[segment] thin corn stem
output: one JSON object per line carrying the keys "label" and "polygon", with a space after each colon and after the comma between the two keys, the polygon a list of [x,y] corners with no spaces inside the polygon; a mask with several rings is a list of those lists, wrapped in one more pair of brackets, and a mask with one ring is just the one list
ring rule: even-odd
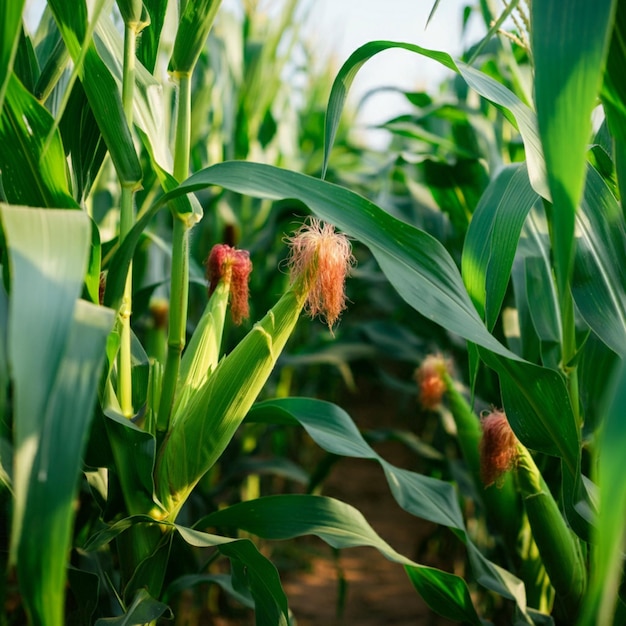
{"label": "thin corn stem", "polygon": [[[129,268],[119,313],[120,329],[120,347],[118,359],[118,393],[120,406],[123,415],[130,419],[134,413],[132,402],[132,378],[131,335],[130,320],[132,308],[132,263]],[[136,29],[131,25],[125,25],[122,101],[125,114],[128,125],[132,128],[133,116],[133,105],[135,74],[135,57]],[[134,223],[133,190],[127,186],[122,186],[121,195],[119,240],[121,244],[132,228]]]}
{"label": "thin corn stem", "polygon": [[[181,357],[185,344],[188,298],[189,262],[189,236],[190,224],[181,216],[175,213],[173,217],[172,262],[170,289],[170,312],[167,353],[157,423],[157,430],[162,433],[168,432],[180,368]],[[176,124],[174,167],[174,176],[180,182],[188,176],[189,164],[191,105],[191,73],[181,73],[177,75],[179,82],[179,93]]]}

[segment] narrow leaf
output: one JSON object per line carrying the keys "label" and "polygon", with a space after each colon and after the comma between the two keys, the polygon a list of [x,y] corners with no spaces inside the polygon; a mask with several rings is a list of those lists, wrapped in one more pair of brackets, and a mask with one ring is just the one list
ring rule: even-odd
{"label": "narrow leaf", "polygon": [[546,180],[545,168],[535,115],[518,97],[500,83],[486,74],[460,62],[456,62],[447,53],[426,49],[413,44],[388,41],[372,41],[362,46],[353,53],[339,70],[332,87],[326,112],[324,156],[322,174],[324,176],[348,91],[358,71],[370,58],[385,50],[398,48],[413,52],[436,61],[452,71],[459,73],[469,86],[482,96],[503,110],[504,114],[517,126],[524,141],[529,175],[532,185],[536,192],[543,197],[549,199],[549,192]]}
{"label": "narrow leaf", "polygon": [[11,0],[0,3],[0,112],[2,108],[5,92],[12,70],[21,31],[22,19],[22,14],[25,4],[25,0]]}

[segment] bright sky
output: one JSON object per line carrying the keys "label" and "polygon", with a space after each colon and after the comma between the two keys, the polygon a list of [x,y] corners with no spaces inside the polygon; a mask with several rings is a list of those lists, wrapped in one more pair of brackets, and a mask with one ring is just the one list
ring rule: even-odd
{"label": "bright sky", "polygon": [[[315,39],[320,39],[326,47],[335,51],[339,62],[343,63],[354,50],[364,43],[374,40],[389,40],[413,43],[423,47],[448,52],[454,57],[459,56],[466,44],[476,42],[484,31],[479,15],[472,16],[469,22],[468,41],[461,38],[463,8],[469,4],[476,4],[471,0],[442,0],[434,17],[426,29],[426,22],[435,0],[311,0],[312,7],[306,31]],[[401,50],[390,50],[381,53],[367,62],[360,70],[352,88],[352,95],[355,100],[371,89],[383,86],[393,86],[408,90],[428,89],[433,90],[440,81],[451,74],[450,70],[431,60],[410,52]],[[369,124],[382,122],[407,108],[406,102],[400,94],[382,93],[367,100],[361,112],[361,120]]]}

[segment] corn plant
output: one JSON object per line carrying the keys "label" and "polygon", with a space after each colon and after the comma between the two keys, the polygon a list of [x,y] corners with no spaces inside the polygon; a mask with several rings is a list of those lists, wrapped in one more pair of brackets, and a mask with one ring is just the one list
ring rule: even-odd
{"label": "corn plant", "polygon": [[[5,623],[151,623],[173,616],[181,590],[203,583],[216,584],[254,611],[258,625],[293,623],[277,570],[248,536],[279,540],[314,533],[335,548],[370,545],[401,566],[434,612],[479,626],[491,617],[470,592],[476,584],[506,602],[514,623],[620,623],[624,503],[620,477],[624,335],[623,277],[624,217],[620,202],[623,184],[623,2],[534,3],[531,10],[512,2],[492,31],[514,9],[527,18],[531,82],[503,84],[481,69],[411,43],[379,41],[362,46],[341,67],[329,94],[320,177],[253,160],[261,151],[237,148],[206,163],[201,151],[191,167],[194,75],[221,3],[211,0],[177,3],[124,1],[84,3],[49,0],[34,37],[22,25],[24,1],[0,3],[0,141],[2,261],[0,380],[2,497],[10,530],[5,567]],[[478,477],[477,450],[506,446],[508,479],[483,470],[482,477],[497,484],[481,491],[487,512],[520,511],[508,540],[524,532],[532,551],[515,551],[517,568],[486,555],[468,529],[454,484],[396,467],[373,450],[344,411],[322,400],[294,397],[257,400],[304,309],[332,325],[343,310],[343,283],[352,258],[345,238],[331,224],[367,247],[392,285],[413,309],[467,341],[473,385],[487,367],[499,376],[501,411],[480,423],[445,373],[438,369],[458,420],[467,464]],[[472,214],[463,243],[461,269],[440,241],[342,185],[325,181],[347,91],[359,68],[372,56],[394,47],[440,62],[501,112],[525,148],[513,163],[490,163],[489,182]],[[398,504],[413,514],[448,528],[466,548],[471,569],[468,579],[408,559],[380,538],[356,509],[331,498],[309,494],[269,495],[198,513],[192,502],[201,482],[213,470],[242,422],[301,426],[327,452],[379,462]],[[216,188],[267,203],[295,200],[316,215],[290,237],[290,277],[273,304],[226,355],[221,345],[229,307],[235,322],[246,316],[247,253],[215,240],[207,264],[211,291],[187,345],[189,286],[197,270],[190,255],[190,234],[203,219],[202,195]],[[152,242],[169,209],[167,332],[159,324],[149,358],[133,318],[142,248]],[[270,103],[249,101],[240,108],[261,138]],[[176,92],[175,114],[169,118],[169,92],[158,72],[161,49]],[[504,325],[503,304],[511,287],[518,326]],[[542,576],[535,587],[523,568],[525,558]],[[210,568],[219,555],[230,562],[229,575]],[[591,115],[600,102],[605,121],[594,129]],[[163,27],[170,10],[175,33]],[[115,198],[102,216],[102,200]]]}

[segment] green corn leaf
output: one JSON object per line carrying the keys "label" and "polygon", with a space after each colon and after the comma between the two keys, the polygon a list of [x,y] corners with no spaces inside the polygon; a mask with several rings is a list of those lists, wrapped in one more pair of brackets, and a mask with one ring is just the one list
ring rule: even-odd
{"label": "green corn leaf", "polygon": [[147,27],[143,30],[141,36],[138,41],[137,52],[137,56],[141,63],[149,72],[153,72],[156,64],[161,36],[168,4],[168,0],[144,0],[143,4],[147,12],[150,22]]}
{"label": "green corn leaf", "polygon": [[206,41],[218,10],[221,4],[221,0],[187,0],[178,27],[172,55],[168,70],[175,74],[190,74],[193,70]]}
{"label": "green corn leaf", "polygon": [[361,513],[351,506],[331,498],[309,495],[280,495],[265,497],[235,505],[206,516],[199,522],[198,527],[216,526],[241,529],[267,539],[288,539],[305,535],[316,535],[334,548],[347,548],[361,546],[372,546],[388,559],[405,566],[409,572],[409,577],[431,608],[444,616],[473,624],[481,623],[472,604],[468,589],[463,579],[442,571],[420,565],[398,553],[373,530]]}
{"label": "green corn leaf", "polygon": [[592,562],[590,588],[587,596],[583,619],[579,623],[585,626],[614,622],[619,587],[622,579],[622,575],[626,511],[626,486],[623,480],[623,452],[626,441],[626,424],[623,418],[623,408],[626,401],[626,368],[622,362],[609,388],[604,425],[600,432],[601,453],[598,458],[597,477],[600,489],[599,517],[594,533],[596,543],[594,558]]}
{"label": "green corn leaf", "polygon": [[475,210],[467,232],[463,249],[462,266],[463,279],[468,291],[479,313],[485,318],[487,327],[493,330],[503,303],[522,227],[530,210],[539,197],[530,185],[525,165],[516,165],[502,170],[490,184]]}
{"label": "green corn leaf", "polygon": [[55,131],[50,142],[46,145],[46,138],[53,127],[54,121],[49,113],[23,86],[13,74],[7,85],[5,102],[0,117],[0,171],[2,171],[2,182],[7,199],[13,204],[63,208],[76,208],[77,204],[70,193],[66,171],[66,162],[64,150],[59,132]]}
{"label": "green corn leaf", "polygon": [[156,471],[157,493],[159,499],[168,511],[170,519],[175,519],[180,508],[197,482],[217,460],[229,442],[263,387],[295,326],[304,303],[303,298],[290,289],[267,314],[220,364],[201,389],[173,416],[171,428],[159,454]]}
{"label": "green corn leaf", "polygon": [[560,293],[564,292],[569,281],[573,257],[575,215],[584,187],[587,146],[591,136],[591,114],[600,90],[617,0],[603,0],[592,5],[584,0],[574,0],[568,3],[554,2],[535,2],[532,6],[532,48],[535,70],[535,96],[541,140],[545,157],[553,205],[552,226],[554,253],[554,268]]}
{"label": "green corn leaf", "polygon": [[601,95],[604,110],[613,140],[614,157],[618,183],[621,197],[626,197],[626,81],[622,70],[626,63],[626,51],[623,44],[626,38],[626,4],[618,2],[613,27],[613,31],[607,61],[603,87]]}
{"label": "green corn leaf", "polygon": [[[504,347],[485,327],[468,296],[454,261],[440,243],[426,233],[396,219],[366,199],[346,189],[308,176],[262,164],[246,162],[224,162],[199,171],[161,199],[160,203],[187,192],[211,185],[219,185],[232,191],[276,200],[290,198],[302,201],[319,217],[335,225],[367,246],[398,293],[416,310],[449,330],[484,348],[484,360],[500,374],[505,374],[525,401],[519,405],[532,410],[529,420],[538,427],[536,431],[524,427],[524,416],[520,414],[511,424],[522,443],[533,449],[563,456],[566,468],[575,474],[579,456],[578,430],[564,382],[557,372],[528,363]],[[567,402],[557,410],[562,418],[554,421],[555,408],[561,400]],[[527,378],[534,381],[533,387],[526,384]],[[548,404],[544,403],[544,393],[549,398]]]}
{"label": "green corn leaf", "polygon": [[26,0],[14,0],[0,3],[0,111],[1,111],[8,82],[10,78],[16,53],[22,26],[22,14]]}
{"label": "green corn leaf", "polygon": [[468,297],[455,263],[442,245],[428,234],[396,219],[366,199],[344,188],[301,174],[266,165],[246,162],[227,162],[212,166],[193,175],[175,190],[164,197],[161,201],[214,184],[244,194],[276,200],[290,198],[300,200],[322,219],[327,220],[368,246],[400,294],[421,313],[434,320],[451,331],[501,354],[514,358],[487,330]]}
{"label": "green corn leaf", "polygon": [[72,187],[74,196],[80,205],[84,206],[85,202],[100,171],[107,153],[107,148],[81,83],[77,81],[73,87],[71,95],[68,100],[59,123],[59,127],[65,148],[69,154],[72,177]]}
{"label": "green corn leaf", "polygon": [[49,0],[48,5],[51,9],[72,59],[77,67],[78,73],[93,112],[122,184],[134,188],[138,187],[142,174],[141,169],[123,109],[120,92],[114,79],[98,53],[93,41],[84,42],[87,32],[87,11],[84,0],[68,3],[63,0]]}
{"label": "green corn leaf", "polygon": [[626,355],[626,267],[616,259],[623,258],[626,240],[626,226],[621,208],[604,181],[594,168],[589,167],[580,211],[577,218],[578,236],[572,288],[577,307],[592,330],[618,355]]}
{"label": "green corn leaf", "polygon": [[501,109],[511,122],[518,127],[524,142],[529,176],[533,188],[541,197],[550,198],[535,113],[514,94],[499,82],[484,73],[453,59],[447,53],[429,50],[413,44],[388,41],[372,41],[362,46],[353,53],[339,70],[332,87],[326,112],[323,175],[325,175],[331,151],[348,91],[359,70],[370,58],[383,51],[396,48],[406,50],[437,61],[445,67],[459,74],[472,89]]}
{"label": "green corn leaf", "polygon": [[152,597],[145,589],[139,589],[136,593],[131,604],[128,608],[124,615],[113,618],[100,618],[95,622],[95,626],[134,626],[140,624],[146,624],[154,622],[159,618],[166,615],[168,619],[172,619],[172,615],[168,606]]}
{"label": "green corn leaf", "polygon": [[454,489],[449,483],[395,467],[379,455],[367,444],[350,418],[342,409],[328,402],[303,398],[284,398],[259,403],[253,407],[247,419],[273,423],[299,423],[305,428],[309,436],[326,451],[336,455],[372,459],[381,465],[393,496],[402,508],[413,515],[449,527],[467,547],[473,571],[479,583],[487,588],[515,601],[517,609],[524,619],[528,619],[525,594],[522,582],[510,573],[485,558],[475,546],[467,534]]}
{"label": "green corn leaf", "polygon": [[120,414],[107,409],[106,429],[113,454],[116,472],[121,485],[127,508],[130,514],[137,514],[151,510],[155,505],[153,498],[154,486],[152,475],[155,463],[156,449],[156,442],[153,435],[139,428]]}
{"label": "green corn leaf", "polygon": [[[67,552],[70,546],[72,523],[75,512],[73,500],[81,467],[81,458],[89,428],[103,359],[105,341],[115,319],[112,311],[77,300],[86,266],[90,224],[86,215],[81,212],[18,208],[1,205],[2,221],[8,246],[11,271],[11,295],[9,307],[10,338],[8,347],[14,388],[14,483],[15,503],[12,539],[12,557],[17,563],[21,591],[35,623],[57,626],[62,623]],[[47,307],[40,307],[42,297]]]}
{"label": "green corn leaf", "polygon": [[70,60],[70,56],[66,46],[59,34],[55,33],[58,38],[54,46],[49,52],[40,50],[40,55],[44,64],[42,68],[36,83],[33,89],[33,95],[41,102],[45,102],[48,98],[59,81],[67,68]]}
{"label": "green corn leaf", "polygon": [[250,595],[241,593],[241,590],[237,590],[233,587],[232,578],[225,574],[200,574],[198,575],[183,575],[173,581],[167,588],[164,594],[166,600],[174,596],[198,585],[216,584],[230,596],[245,607],[254,609],[254,601]]}
{"label": "green corn leaf", "polygon": [[248,588],[254,601],[257,626],[263,626],[270,624],[280,626],[288,626],[290,622],[287,600],[275,567],[267,558],[263,556],[252,542],[247,539],[234,539],[209,534],[177,525],[176,528],[183,539],[192,546],[201,547],[217,547],[220,552],[231,560],[233,571],[233,586],[237,588],[241,586]]}

